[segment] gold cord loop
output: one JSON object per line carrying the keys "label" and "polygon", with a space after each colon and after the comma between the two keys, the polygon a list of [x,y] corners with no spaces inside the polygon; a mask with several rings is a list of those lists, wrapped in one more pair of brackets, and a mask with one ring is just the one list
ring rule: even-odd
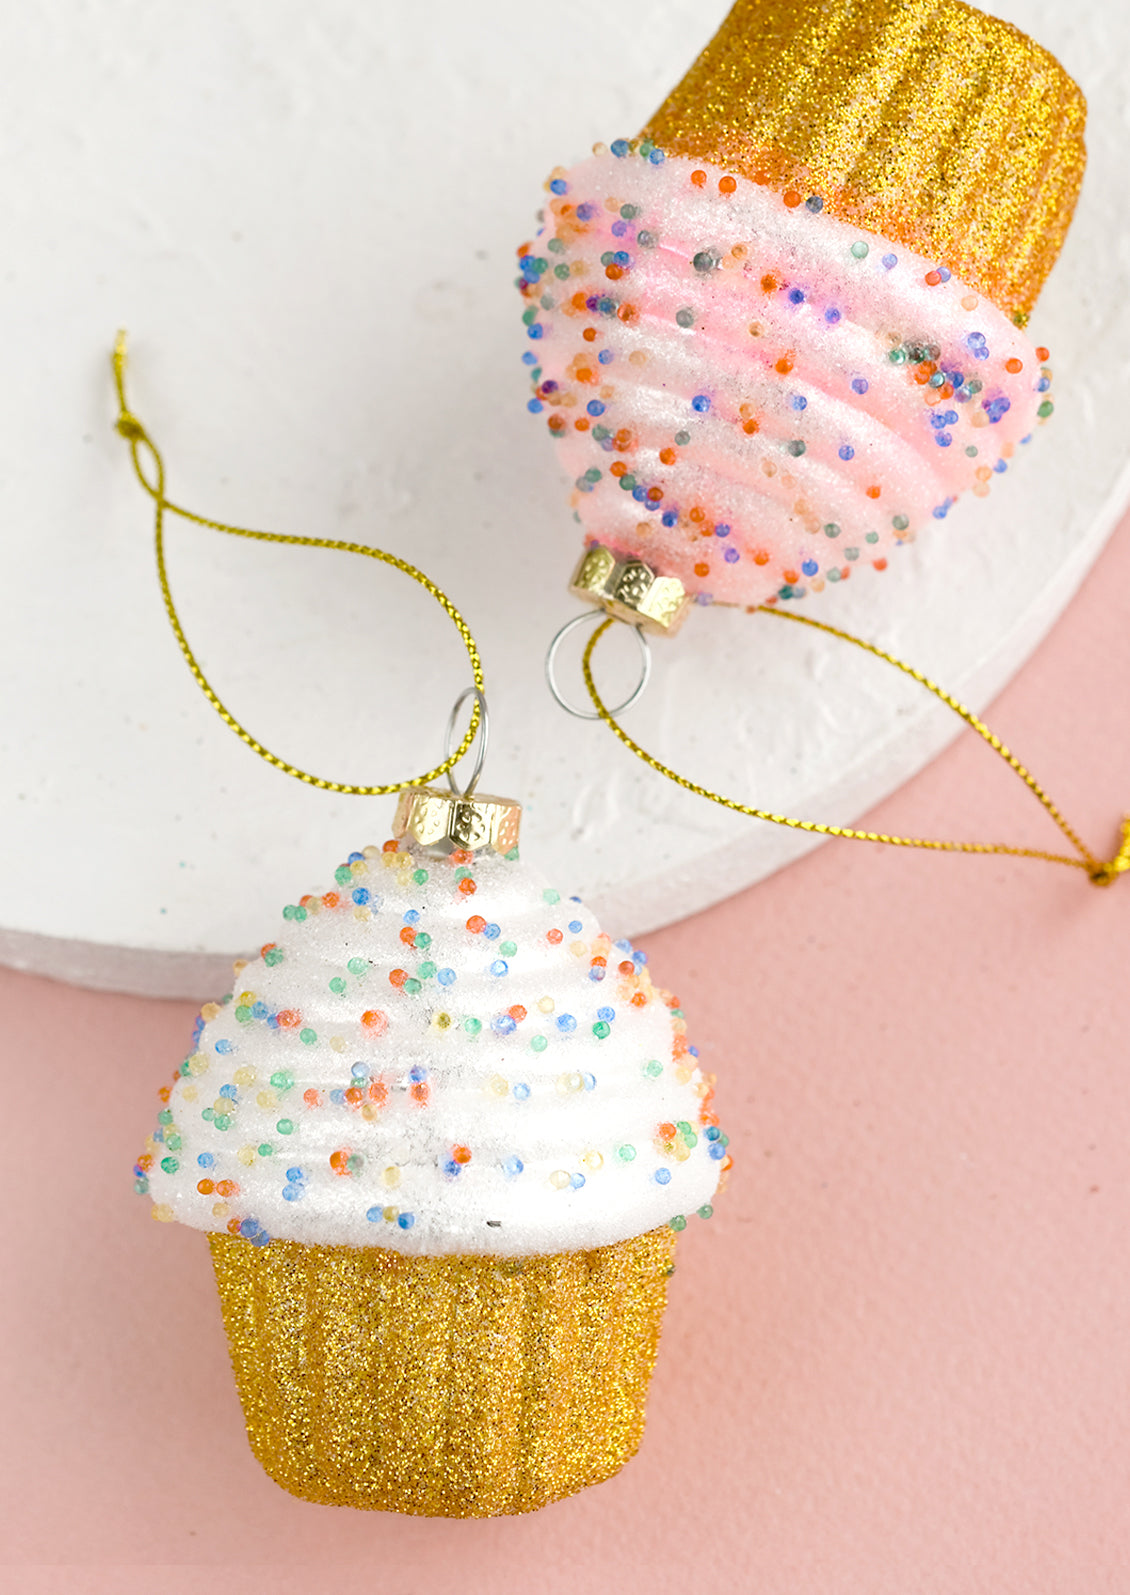
{"label": "gold cord loop", "polygon": [[970,726],[1025,783],[1078,853],[1078,857],[1001,843],[978,843],[898,836],[794,818],[754,807],[717,793],[682,776],[645,751],[624,730],[601,700],[593,675],[592,658],[598,642],[616,621],[610,618],[597,628],[584,650],[582,664],[585,683],[596,712],[630,751],[659,774],[698,796],[749,817],[798,830],[832,837],[940,852],[1003,855],[1036,859],[1085,870],[1093,885],[1110,886],[1119,874],[1130,872],[1130,815],[1124,822],[1122,847],[1112,860],[1104,862],[1089,850],[1027,769],[979,717],[919,671],[876,646],[824,622],[787,611],[762,606],[749,613],[763,613],[820,630],[849,643],[900,669],[937,697]]}
{"label": "gold cord loop", "polygon": [[[275,768],[307,785],[348,795],[376,796],[392,794],[411,786],[426,786],[452,769],[472,746],[480,724],[479,698],[475,703],[468,728],[457,748],[436,767],[414,778],[392,783],[365,785],[328,780],[306,772],[269,751],[242,726],[221,701],[204,674],[184,633],[171,593],[164,553],[164,517],[166,512],[197,525],[230,535],[258,541],[344,552],[371,558],[390,566],[414,580],[441,606],[458,632],[468,655],[475,685],[482,694],[484,679],[479,651],[469,627],[448,596],[420,570],[399,557],[372,546],[332,539],[265,532],[233,526],[192,513],[169,501],[165,495],[165,470],[162,456],[140,420],[128,407],[125,389],[126,333],[118,333],[112,360],[119,407],[116,429],[129,443],[134,470],[142,486],[154,501],[154,540],[159,581],[170,625],[194,679],[222,720],[254,752]],[[140,454],[144,448],[155,472],[152,482],[144,472]]]}

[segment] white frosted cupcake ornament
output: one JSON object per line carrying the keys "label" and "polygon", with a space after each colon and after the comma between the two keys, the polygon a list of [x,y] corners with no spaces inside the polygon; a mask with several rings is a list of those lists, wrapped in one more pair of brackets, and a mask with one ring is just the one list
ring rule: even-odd
{"label": "white frosted cupcake ornament", "polygon": [[152,1197],[154,1216],[207,1231],[251,1446],[267,1472],[289,1492],[319,1502],[431,1515],[486,1516],[532,1510],[613,1475],[638,1447],[677,1233],[693,1213],[705,1217],[730,1158],[676,1000],[652,985],[644,956],[625,941],[612,942],[577,898],[564,897],[517,856],[519,806],[507,800],[412,787],[401,795],[391,842],[350,854],[329,891],[284,908],[281,928],[254,961],[238,964],[231,994],[205,1006],[136,1169],[137,1188]]}

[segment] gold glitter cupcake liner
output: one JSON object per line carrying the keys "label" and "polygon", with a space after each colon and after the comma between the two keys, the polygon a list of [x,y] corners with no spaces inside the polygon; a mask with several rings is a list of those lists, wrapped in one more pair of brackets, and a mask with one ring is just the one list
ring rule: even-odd
{"label": "gold glitter cupcake liner", "polygon": [[947,267],[1023,324],[1063,243],[1076,202],[1085,164],[1083,93],[1052,56],[1011,25],[953,0],[737,0],[722,27],[643,131],[669,155],[686,156],[725,167],[780,190],[797,188],[798,200],[819,195],[828,213],[898,242]]}
{"label": "gold glitter cupcake liner", "polygon": [[231,1357],[253,1451],[268,1474],[288,1492],[315,1502],[433,1516],[484,1517],[531,1511],[615,1474],[639,1447],[676,1238],[667,1227],[595,1250],[520,1259],[469,1257],[409,1258],[384,1250],[273,1241],[264,1247],[221,1233],[209,1237]]}

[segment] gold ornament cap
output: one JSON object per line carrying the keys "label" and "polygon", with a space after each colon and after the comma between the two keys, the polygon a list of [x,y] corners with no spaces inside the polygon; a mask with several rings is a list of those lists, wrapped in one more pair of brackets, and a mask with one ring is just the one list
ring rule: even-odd
{"label": "gold ornament cap", "polygon": [[442,853],[458,850],[475,851],[491,848],[504,856],[518,846],[522,805],[512,799],[473,793],[459,794],[436,787],[410,787],[401,792],[393,823],[393,836],[398,840],[409,836],[421,845]]}
{"label": "gold ornament cap", "polygon": [[832,215],[902,244],[949,269],[1023,324],[1064,242],[1085,168],[1085,96],[1052,55],[1011,25],[955,0],[738,0],[716,35],[642,132],[666,153],[710,162],[803,199],[817,195]]}
{"label": "gold ornament cap", "polygon": [[652,634],[671,636],[678,632],[692,601],[679,578],[660,575],[644,562],[634,557],[620,559],[603,545],[596,544],[585,552],[570,581],[569,591],[577,597],[604,608],[607,613]]}

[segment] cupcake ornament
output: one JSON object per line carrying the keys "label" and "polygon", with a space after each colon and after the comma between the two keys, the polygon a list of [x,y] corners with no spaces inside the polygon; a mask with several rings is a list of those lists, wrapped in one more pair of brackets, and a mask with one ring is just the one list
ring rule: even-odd
{"label": "cupcake ornament", "polygon": [[719,32],[637,138],[597,145],[589,160],[551,173],[539,232],[518,250],[533,394],[528,403],[554,441],[586,547],[571,584],[576,594],[653,633],[674,633],[692,602],[756,606],[803,598],[866,568],[882,571],[896,550],[945,519],[963,492],[984,496],[1053,412],[1050,353],[1026,334],[1029,313],[1064,241],[1084,170],[1084,96],[1051,55],[1013,27],[953,0],[738,0]]}

